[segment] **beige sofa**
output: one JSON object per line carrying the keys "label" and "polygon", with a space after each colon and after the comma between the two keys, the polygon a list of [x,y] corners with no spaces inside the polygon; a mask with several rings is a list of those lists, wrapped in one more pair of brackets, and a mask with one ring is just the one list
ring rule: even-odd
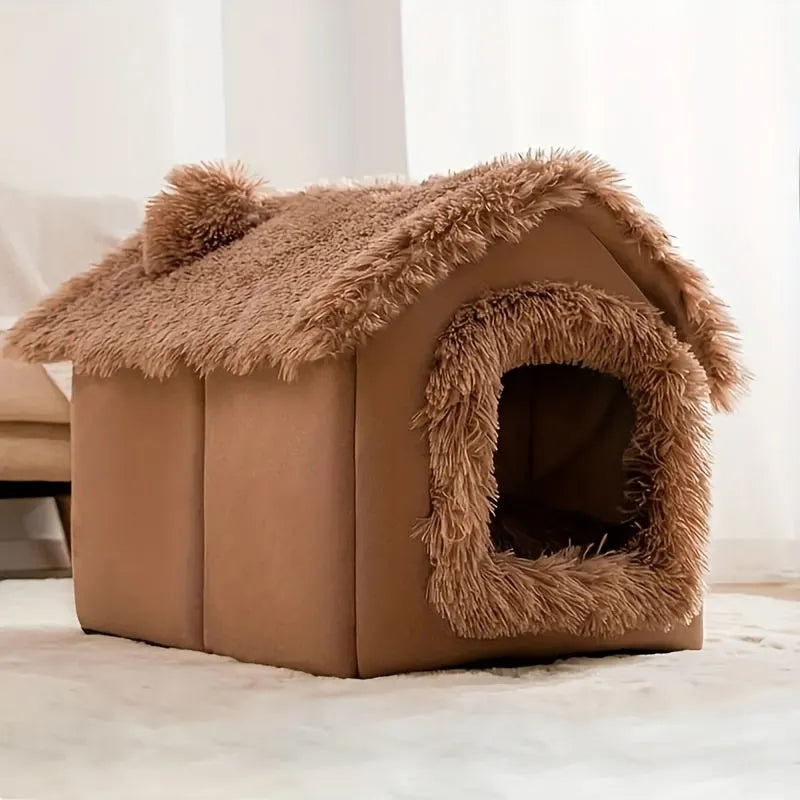
{"label": "beige sofa", "polygon": [[70,448],[69,403],[41,366],[0,358],[0,482],[67,483],[70,479]]}
{"label": "beige sofa", "polygon": [[[68,400],[41,366],[0,359],[0,500],[3,504],[0,516],[0,578],[41,577],[62,577],[70,574],[70,412]],[[55,497],[58,518],[52,508],[33,498]],[[66,542],[57,535],[59,518]]]}

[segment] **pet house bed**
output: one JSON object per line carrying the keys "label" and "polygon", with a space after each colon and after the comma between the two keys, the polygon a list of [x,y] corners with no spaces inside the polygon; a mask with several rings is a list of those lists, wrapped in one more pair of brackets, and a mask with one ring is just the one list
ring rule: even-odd
{"label": "pet house bed", "polygon": [[73,458],[74,570],[77,612],[85,629],[330,675],[363,676],[503,659],[532,659],[587,652],[696,648],[701,645],[702,580],[708,524],[708,406],[729,410],[743,382],[732,323],[699,271],[675,254],[664,231],[621,188],[613,170],[585,154],[559,153],[499,161],[416,184],[376,184],[281,194],[264,191],[237,169],[197,165],[173,170],[168,188],[148,204],[143,227],[89,272],[70,281],[21,320],[8,336],[14,353],[31,361],[74,362]]}

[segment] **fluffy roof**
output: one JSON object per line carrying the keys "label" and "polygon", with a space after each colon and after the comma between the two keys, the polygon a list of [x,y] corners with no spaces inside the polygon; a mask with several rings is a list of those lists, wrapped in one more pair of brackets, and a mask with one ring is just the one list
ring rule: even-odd
{"label": "fluffy roof", "polygon": [[673,286],[684,308],[678,334],[688,342],[708,377],[711,399],[717,407],[728,408],[744,379],[737,359],[736,332],[724,305],[712,294],[704,276],[675,253],[665,232],[621,187],[618,173],[586,153],[558,152],[500,159],[456,174],[434,177],[416,185],[399,183],[315,188],[292,194],[267,193],[239,169],[206,165],[177,168],[168,177],[169,187],[149,202],[143,227],[86,273],[71,280],[22,318],[7,336],[11,350],[32,361],[72,360],[77,371],[108,375],[121,368],[135,368],[150,376],[166,376],[183,363],[203,374],[219,367],[241,375],[269,363],[289,379],[303,363],[352,351],[429,289],[461,266],[479,259],[495,240],[518,240],[551,212],[596,203],[612,215],[625,239],[634,243]]}

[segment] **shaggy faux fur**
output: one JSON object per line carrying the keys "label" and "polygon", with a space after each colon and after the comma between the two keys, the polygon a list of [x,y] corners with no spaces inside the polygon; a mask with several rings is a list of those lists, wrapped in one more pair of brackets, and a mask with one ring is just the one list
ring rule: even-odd
{"label": "shaggy faux fur", "polygon": [[230,167],[201,164],[174,168],[166,178],[168,187],[149,201],[146,208],[143,232],[143,270],[152,275],[171,271],[201,258],[209,252],[243,237],[250,230],[268,218],[274,211],[270,197],[259,193],[263,181],[248,178],[242,165],[237,164]]}
{"label": "shaggy faux fur", "polygon": [[[429,599],[460,636],[489,638],[556,631],[585,636],[612,636],[634,629],[667,630],[696,616],[701,606],[709,507],[707,378],[687,345],[650,309],[587,287],[545,283],[496,292],[462,307],[440,339],[426,393],[426,403],[416,422],[427,430],[430,452],[432,513],[417,529],[427,546],[433,569],[429,584]],[[492,459],[497,446],[498,405],[503,374],[521,365],[574,364],[614,376],[624,384],[637,415],[624,463],[628,475],[625,518],[637,531],[631,543],[622,549],[589,556],[577,545],[531,560],[493,549],[489,524],[498,494]]]}
{"label": "shaggy faux fur", "polygon": [[303,363],[351,351],[454,270],[481,258],[495,241],[516,241],[550,213],[568,213],[580,217],[582,209],[594,204],[615,223],[620,252],[647,259],[646,270],[630,275],[689,345],[705,372],[714,406],[729,409],[744,380],[738,363],[735,330],[723,304],[713,296],[703,275],[675,254],[664,231],[620,185],[620,178],[612,169],[587,154],[559,152],[497,161],[453,175],[433,178],[418,185],[389,184],[336,188],[314,188],[296,194],[261,195],[243,173],[205,166],[185,168],[170,175],[172,187],[150,202],[143,231],[132,236],[93,270],[69,282],[20,321],[8,336],[11,347],[32,361],[72,360],[77,371],[106,375],[126,366],[153,376],[166,376],[182,362],[203,373],[220,367],[241,375],[269,363],[291,378]]}

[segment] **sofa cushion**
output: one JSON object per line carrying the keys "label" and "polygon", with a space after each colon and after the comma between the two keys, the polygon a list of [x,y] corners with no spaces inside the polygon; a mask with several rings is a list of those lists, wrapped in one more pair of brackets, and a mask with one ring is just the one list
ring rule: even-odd
{"label": "sofa cushion", "polygon": [[70,427],[64,424],[12,422],[0,422],[0,481],[41,481],[66,482],[70,480]]}
{"label": "sofa cushion", "polygon": [[0,358],[0,422],[20,422],[69,424],[69,404],[65,396],[56,386],[41,366]]}

